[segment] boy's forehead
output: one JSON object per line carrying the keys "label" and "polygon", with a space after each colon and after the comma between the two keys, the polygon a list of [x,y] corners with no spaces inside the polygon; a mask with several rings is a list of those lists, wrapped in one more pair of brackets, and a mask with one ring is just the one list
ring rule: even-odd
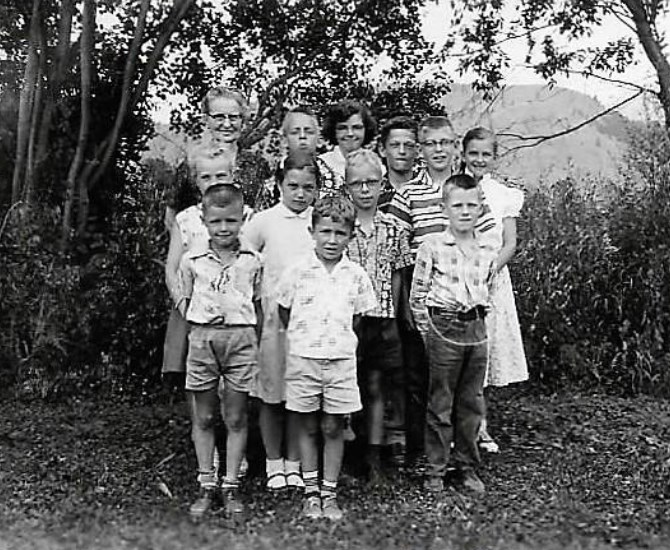
{"label": "boy's forehead", "polygon": [[227,159],[220,155],[215,156],[203,155],[198,155],[194,160],[195,169],[197,173],[206,172],[221,172],[232,173],[233,169],[232,163]]}
{"label": "boy's forehead", "polygon": [[450,185],[447,190],[447,198],[448,203],[461,202],[474,202],[481,203],[481,193],[479,188],[477,187],[466,189],[461,188],[454,185]]}
{"label": "boy's forehead", "polygon": [[451,127],[446,126],[439,128],[432,128],[422,127],[420,130],[420,134],[423,140],[455,139],[455,133]]}
{"label": "boy's forehead", "polygon": [[347,182],[360,181],[374,179],[381,179],[382,175],[381,169],[370,162],[364,161],[360,161],[355,164],[348,166],[346,172],[346,178]]}
{"label": "boy's forehead", "polygon": [[237,217],[243,214],[243,201],[235,201],[225,206],[209,205],[203,205],[203,216],[205,220],[225,218],[233,216]]}
{"label": "boy's forehead", "polygon": [[387,141],[388,142],[392,140],[416,140],[416,135],[414,131],[409,129],[403,128],[395,128],[390,130],[388,134]]}
{"label": "boy's forehead", "polygon": [[315,229],[318,228],[339,229],[344,228],[349,233],[349,227],[344,220],[335,220],[329,216],[325,216],[320,218],[319,218],[314,227]]}
{"label": "boy's forehead", "polygon": [[315,117],[306,113],[288,113],[285,118],[284,126],[288,128],[293,127],[299,127],[310,126],[316,128],[318,127],[317,121]]}

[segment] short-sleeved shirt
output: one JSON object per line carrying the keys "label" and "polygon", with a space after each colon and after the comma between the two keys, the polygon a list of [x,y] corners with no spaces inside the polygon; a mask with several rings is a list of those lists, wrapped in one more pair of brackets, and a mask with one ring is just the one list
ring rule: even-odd
{"label": "short-sleeved shirt", "polygon": [[209,246],[209,235],[206,227],[202,219],[202,206],[200,203],[184,210],[178,213],[175,219],[184,249],[185,250],[201,250]]}
{"label": "short-sleeved shirt", "polygon": [[361,226],[360,222],[356,220],[353,236],[348,245],[348,255],[351,260],[360,265],[365,269],[371,280],[378,299],[378,307],[365,315],[371,317],[394,318],[396,314],[393,303],[392,286],[392,275],[394,271],[411,265],[413,261],[409,246],[407,233],[397,225],[391,217],[378,211],[373,218],[373,227],[370,233],[366,234]]}
{"label": "short-sleeved shirt", "polygon": [[372,284],[364,269],[344,256],[329,272],[317,255],[313,252],[285,271],[280,282],[277,300],[279,305],[290,310],[290,319],[287,331],[288,347],[291,354],[314,359],[342,359],[356,357],[357,339],[353,329],[353,315],[364,314],[375,309],[377,302]]}
{"label": "short-sleeved shirt", "polygon": [[[474,254],[466,255],[457,244],[452,232],[448,229],[440,233],[429,235],[419,247],[410,295],[410,305],[418,330],[424,334],[428,329],[428,307],[437,307],[455,311],[468,310],[479,305],[486,306],[489,302],[489,283],[494,271],[494,263],[497,255],[495,250],[477,235],[478,250]],[[458,308],[454,308],[454,303],[458,304]]]}
{"label": "short-sleeved shirt", "polygon": [[311,226],[312,206],[300,213],[296,213],[287,208],[282,202],[271,208],[257,214],[244,226],[241,238],[243,242],[253,249],[261,253],[263,264],[262,293],[264,297],[273,297],[277,291],[277,286],[282,273],[289,266],[295,263],[298,259],[311,253],[314,248],[314,242],[309,232]]}
{"label": "short-sleeved shirt", "polygon": [[261,259],[257,253],[247,249],[239,248],[231,261],[224,262],[212,248],[185,252],[180,263],[180,284],[182,291],[182,299],[191,298],[185,317],[188,322],[203,325],[255,325],[257,321],[254,304],[260,297],[260,286],[262,271]]}
{"label": "short-sleeved shirt", "polygon": [[[400,225],[408,231],[410,236],[410,247],[412,252],[415,256],[419,247],[428,235],[442,232],[447,228],[448,222],[443,210],[443,186],[434,182],[425,168],[416,178],[407,183],[398,191],[394,194],[386,211],[395,217]],[[476,225],[476,229],[481,235],[495,228],[495,221],[492,216],[491,209],[485,198],[482,211]]]}
{"label": "short-sleeved shirt", "polygon": [[478,229],[487,240],[498,250],[503,246],[503,233],[502,220],[506,218],[514,218],[519,217],[524,201],[524,196],[521,190],[510,187],[498,182],[489,175],[485,175],[482,179],[480,184],[483,190],[485,202],[490,208],[491,214],[495,221],[495,226],[489,230],[483,232],[478,223]]}
{"label": "short-sleeved shirt", "polygon": [[443,194],[442,185],[434,183],[425,169],[414,179],[407,183],[398,191],[394,194],[388,207],[387,212],[396,218],[401,227],[408,231],[410,240],[410,247],[413,254],[417,252],[420,245],[429,234],[443,232],[447,224],[443,209]]}

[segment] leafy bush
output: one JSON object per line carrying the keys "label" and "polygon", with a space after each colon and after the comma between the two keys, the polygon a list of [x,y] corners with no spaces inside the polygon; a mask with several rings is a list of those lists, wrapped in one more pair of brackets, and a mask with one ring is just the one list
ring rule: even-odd
{"label": "leafy bush", "polygon": [[670,248],[670,229],[666,221],[670,218],[670,170],[667,161],[659,162],[670,148],[661,135],[648,141],[658,149],[641,154],[631,154],[627,185],[618,187],[579,183],[569,179],[537,191],[528,197],[521,224],[522,246],[512,268],[520,318],[532,369],[536,378],[551,387],[564,383],[599,384],[627,393],[649,392],[670,395]]}
{"label": "leafy bush", "polygon": [[108,232],[98,237],[102,243],[95,254],[84,259],[62,254],[59,249],[58,234],[54,229],[60,227],[60,211],[46,206],[18,207],[7,213],[4,233],[0,237],[2,261],[0,268],[0,320],[0,376],[23,391],[43,397],[82,390],[91,386],[125,391],[146,390],[148,385],[155,384],[160,371],[162,343],[168,308],[163,259],[167,248],[166,233],[163,224],[163,185],[172,174],[159,164],[153,164],[130,176],[124,192],[116,196],[111,208],[114,213]]}

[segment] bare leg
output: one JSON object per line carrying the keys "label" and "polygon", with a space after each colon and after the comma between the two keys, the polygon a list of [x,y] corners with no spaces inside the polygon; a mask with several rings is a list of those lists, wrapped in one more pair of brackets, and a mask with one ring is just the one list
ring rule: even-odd
{"label": "bare leg", "polygon": [[194,444],[198,465],[199,472],[213,475],[214,471],[213,457],[215,444],[214,425],[216,410],[219,402],[216,389],[190,392],[191,396],[192,428],[192,440]]}
{"label": "bare leg", "polygon": [[281,449],[283,440],[285,413],[283,405],[279,404],[270,404],[263,402],[261,405],[259,423],[266,454],[268,460],[276,460],[282,457]]}
{"label": "bare leg", "polygon": [[324,413],[321,424],[321,428],[324,438],[324,470],[323,479],[332,482],[337,482],[341,468],[344,450],[344,440],[342,431],[343,429],[344,415],[336,415]]}
{"label": "bare leg", "polygon": [[237,482],[241,460],[245,455],[248,429],[247,426],[247,406],[248,394],[246,393],[233,390],[226,386],[224,392],[224,399],[226,411],[225,421],[227,429],[226,477],[226,482]]}

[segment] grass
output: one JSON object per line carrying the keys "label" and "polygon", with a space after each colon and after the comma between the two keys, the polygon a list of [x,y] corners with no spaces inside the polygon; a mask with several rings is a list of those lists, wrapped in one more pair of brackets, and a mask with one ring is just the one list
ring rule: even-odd
{"label": "grass", "polygon": [[65,404],[5,401],[0,406],[0,549],[182,549],[413,549],[526,550],[639,548],[670,549],[670,403],[649,398],[624,399],[603,395],[537,395],[528,389],[494,391],[491,400],[491,427],[504,452],[484,458],[481,474],[488,488],[485,498],[473,498],[450,490],[439,502],[422,494],[420,477],[399,475],[384,489],[369,489],[360,478],[343,485],[340,499],[348,514],[340,524],[301,520],[298,497],[267,495],[258,475],[245,483],[244,494],[250,510],[246,524],[232,527],[217,512],[197,527],[188,522],[186,511],[196,492],[194,477],[195,465],[184,404],[135,405],[105,399],[76,401]]}

